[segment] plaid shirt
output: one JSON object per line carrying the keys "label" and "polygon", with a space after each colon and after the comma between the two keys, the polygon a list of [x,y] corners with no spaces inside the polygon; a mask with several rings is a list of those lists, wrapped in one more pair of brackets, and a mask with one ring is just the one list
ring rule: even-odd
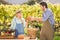
{"label": "plaid shirt", "polygon": [[46,9],[46,10],[43,14],[43,21],[47,21],[45,20],[49,19],[50,24],[53,25],[55,24],[54,17],[52,11],[48,9]]}

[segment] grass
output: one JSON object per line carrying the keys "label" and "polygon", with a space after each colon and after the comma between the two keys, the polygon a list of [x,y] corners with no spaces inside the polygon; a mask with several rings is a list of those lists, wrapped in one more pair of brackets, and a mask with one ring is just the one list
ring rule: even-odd
{"label": "grass", "polygon": [[56,36],[55,35],[54,40],[60,40],[60,36]]}
{"label": "grass", "polygon": [[[55,35],[54,40],[60,40],[60,36],[56,36]],[[39,38],[38,40],[40,40]]]}
{"label": "grass", "polygon": [[60,32],[55,32],[55,35],[54,40],[60,40]]}

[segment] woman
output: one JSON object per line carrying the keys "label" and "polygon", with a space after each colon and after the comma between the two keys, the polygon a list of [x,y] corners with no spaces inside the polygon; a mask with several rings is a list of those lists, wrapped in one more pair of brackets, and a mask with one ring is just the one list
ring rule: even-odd
{"label": "woman", "polygon": [[22,15],[21,11],[17,11],[15,16],[12,21],[10,29],[16,30],[15,31],[15,37],[19,37],[17,36],[20,35],[24,34],[24,28],[26,25],[25,19],[22,17]]}

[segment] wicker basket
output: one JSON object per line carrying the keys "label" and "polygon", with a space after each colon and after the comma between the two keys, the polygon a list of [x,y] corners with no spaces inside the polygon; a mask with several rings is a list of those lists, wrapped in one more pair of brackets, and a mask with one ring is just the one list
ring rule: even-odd
{"label": "wicker basket", "polygon": [[37,28],[28,28],[28,29],[27,33],[28,31],[28,35],[31,39],[35,39],[36,38]]}

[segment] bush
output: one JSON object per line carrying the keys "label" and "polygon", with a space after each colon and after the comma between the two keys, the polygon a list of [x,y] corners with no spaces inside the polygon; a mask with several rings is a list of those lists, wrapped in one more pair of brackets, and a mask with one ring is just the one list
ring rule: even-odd
{"label": "bush", "polygon": [[[9,28],[11,21],[15,14],[16,10],[21,10],[22,13],[24,18],[26,19],[28,16],[39,17],[43,16],[42,15],[42,12],[40,7],[39,4],[29,5],[25,4],[21,5],[5,5],[1,4],[0,7],[0,26],[4,26],[4,27]],[[60,4],[56,5],[50,4],[48,4],[49,8],[51,8],[53,12],[55,21],[60,21],[60,14],[59,16],[60,12]],[[1,27],[2,30],[4,28],[2,27]]]}

